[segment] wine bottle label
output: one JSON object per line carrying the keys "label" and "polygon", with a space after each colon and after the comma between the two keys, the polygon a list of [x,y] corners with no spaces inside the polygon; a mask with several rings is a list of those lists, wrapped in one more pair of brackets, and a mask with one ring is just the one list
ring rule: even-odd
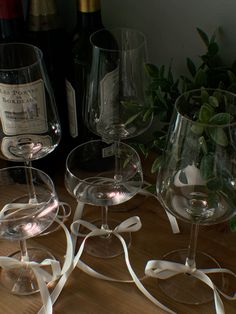
{"label": "wine bottle label", "polygon": [[23,13],[22,0],[0,0],[0,19],[11,19],[24,16],[23,15]]}
{"label": "wine bottle label", "polygon": [[25,158],[29,157],[33,159],[37,156],[37,159],[40,155],[44,156],[45,155],[40,152],[42,149],[42,147],[51,147],[52,145],[52,141],[50,136],[41,136],[29,134],[25,135],[22,135],[9,137],[5,137],[2,139],[1,150],[2,153],[5,158],[9,160],[20,161],[24,160]]}
{"label": "wine bottle label", "polygon": [[112,145],[108,146],[104,148],[103,147],[102,153],[102,157],[104,158],[109,157],[114,155],[115,151],[115,149],[114,151],[115,147],[113,143]]}
{"label": "wine bottle label", "polygon": [[0,83],[0,117],[1,119],[3,132],[7,135],[13,135],[29,133],[44,133],[48,131],[47,120],[46,103],[44,85],[41,79],[34,82],[25,84],[4,84]]}
{"label": "wine bottle label", "polygon": [[76,99],[75,95],[75,91],[71,84],[67,79],[66,81],[66,89],[67,99],[68,113],[69,123],[70,133],[73,138],[77,137],[78,135],[78,129],[77,116]]}
{"label": "wine bottle label", "polygon": [[36,16],[42,15],[46,15],[55,14],[57,13],[56,9],[56,5],[54,0],[49,0],[45,1],[39,0],[31,0],[30,3],[29,9],[29,13]]}
{"label": "wine bottle label", "polygon": [[119,88],[119,68],[117,67],[116,69],[106,74],[102,80],[100,82],[100,106],[101,104],[100,110],[99,123],[102,125],[119,123],[119,104],[118,100]]}

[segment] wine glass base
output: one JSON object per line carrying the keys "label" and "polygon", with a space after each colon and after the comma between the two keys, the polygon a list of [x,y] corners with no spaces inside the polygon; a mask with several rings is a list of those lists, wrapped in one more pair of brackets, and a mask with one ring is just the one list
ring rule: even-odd
{"label": "wine glass base", "polygon": [[[170,278],[158,281],[159,286],[162,291],[170,298],[180,303],[195,305],[207,303],[213,300],[213,291],[208,286],[198,279],[194,277],[189,274],[180,274]],[[198,269],[220,268],[220,266],[216,260],[208,254],[198,251],[196,255],[196,264]],[[162,259],[183,264],[185,264],[187,253],[187,249],[178,250],[172,251],[166,254]],[[211,278],[217,286],[222,288],[224,284],[223,275],[221,274],[214,278],[212,276]]]}
{"label": "wine glass base", "polygon": [[[33,294],[39,291],[37,280],[31,268],[26,266],[22,266],[21,268],[1,269],[0,277],[0,281],[3,287],[9,291],[13,294],[20,295],[28,295]],[[28,252],[29,260],[39,263],[46,259],[51,259],[55,260],[54,256],[46,250],[39,248],[28,248]],[[21,257],[20,251],[18,251],[8,256],[20,260],[20,255]],[[50,282],[46,285],[49,287],[53,285],[53,282]],[[46,270],[50,267],[45,265],[44,270]]]}
{"label": "wine glass base", "polygon": [[[95,257],[104,258],[113,258],[120,255],[124,253],[123,247],[120,241],[115,235],[111,234],[108,235],[93,237],[87,239],[85,245],[84,250],[86,253]],[[121,234],[126,243],[127,247],[129,247],[131,243],[131,234],[129,233],[125,233]],[[108,222],[109,228],[113,230],[113,229],[120,223],[114,220],[108,220]],[[92,222],[95,225],[99,228],[101,227],[101,220],[97,220]]]}

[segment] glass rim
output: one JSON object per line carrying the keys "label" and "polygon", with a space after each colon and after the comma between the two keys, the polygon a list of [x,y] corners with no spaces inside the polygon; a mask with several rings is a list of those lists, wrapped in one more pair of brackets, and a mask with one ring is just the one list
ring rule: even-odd
{"label": "glass rim", "polygon": [[[236,117],[235,115],[235,119],[233,122],[229,122],[224,124],[216,124],[212,123],[212,124],[206,122],[196,121],[192,119],[191,118],[189,115],[185,115],[184,113],[179,110],[180,104],[180,100],[185,97],[189,94],[199,93],[203,90],[201,88],[197,88],[195,89],[194,89],[186,91],[179,95],[175,101],[174,108],[175,109],[177,114],[184,120],[189,122],[190,123],[195,124],[200,126],[209,128],[213,127],[224,128],[228,126],[231,126],[236,124]],[[236,100],[236,93],[234,93],[230,91],[219,88],[210,88],[212,87],[206,88],[204,86],[204,90],[209,91],[217,91],[222,93],[223,94],[227,94],[235,98],[235,102]]]}
{"label": "glass rim", "polygon": [[[13,169],[14,170],[20,169],[23,170],[30,169],[34,171],[38,172],[44,175],[44,176],[49,182],[52,188],[50,192],[51,196],[49,200],[44,203],[47,204],[48,204],[54,195],[57,196],[54,183],[50,176],[45,172],[39,169],[34,167],[25,166],[21,165],[23,166],[12,166],[8,167],[0,168],[0,173],[6,171]],[[39,213],[42,211],[42,208],[39,208],[39,209],[30,213],[30,215],[25,215],[21,217],[17,218],[10,218],[2,219],[0,215],[0,223],[3,223],[9,221],[19,221],[26,218],[30,218],[29,217]],[[1,209],[0,212],[1,214]]]}
{"label": "glass rim", "polygon": [[[97,143],[99,142],[104,143],[108,145],[113,145],[114,143],[115,142],[110,143],[110,144],[100,139],[96,140],[93,140],[85,142],[77,146],[71,150],[67,156],[66,161],[66,173],[68,173],[71,177],[75,178],[78,182],[85,183],[90,186],[97,186],[101,185],[101,183],[97,184],[95,183],[91,183],[85,180],[88,180],[86,179],[81,179],[73,173],[72,172],[69,168],[68,166],[68,162],[71,157],[75,151],[79,148],[88,144],[89,143]],[[125,143],[121,142],[118,143],[123,145],[121,146],[128,147],[132,152],[132,153],[136,155],[141,166],[141,161],[139,155],[135,149],[131,146]],[[113,186],[114,184],[114,182],[109,183],[103,184],[103,186]],[[123,181],[120,182],[123,183],[128,182],[125,180]]]}
{"label": "glass rim", "polygon": [[6,68],[0,67],[0,71],[11,72],[15,71],[24,70],[28,68],[33,67],[43,61],[43,54],[42,50],[38,47],[32,44],[27,43],[23,42],[10,42],[8,43],[0,43],[0,49],[4,47],[5,46],[18,46],[27,47],[33,49],[36,53],[37,57],[38,56],[40,57],[35,59],[37,60],[33,62],[28,64],[28,65],[18,67],[10,68]]}
{"label": "glass rim", "polygon": [[[133,28],[123,27],[110,27],[106,28],[103,28],[96,31],[91,34],[89,40],[90,40],[90,44],[96,49],[98,49],[102,51],[111,52],[119,52],[132,51],[141,48],[141,47],[146,45],[146,35],[141,31]],[[131,33],[135,33],[139,35],[140,37],[140,44],[128,49],[122,49],[108,48],[102,47],[98,45],[94,44],[93,39],[97,34],[104,32],[106,32],[106,31],[110,32],[115,31],[128,31]]]}

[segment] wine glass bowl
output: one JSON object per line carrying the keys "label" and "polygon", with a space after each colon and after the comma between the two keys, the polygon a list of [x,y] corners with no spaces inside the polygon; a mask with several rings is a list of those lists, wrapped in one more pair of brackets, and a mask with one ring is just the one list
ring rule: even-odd
{"label": "wine glass bowl", "polygon": [[[158,176],[158,184],[161,188],[158,187],[158,193],[160,193],[170,211],[177,217],[186,221],[198,222],[202,224],[210,224],[219,223],[229,219],[235,212],[235,205],[233,196],[235,188],[235,168],[234,163],[236,143],[236,126],[234,113],[235,99],[235,95],[225,91],[205,89],[188,92],[178,99],[176,103],[176,111],[174,115],[169,133],[170,142],[167,148],[167,158],[166,163],[167,167],[163,167]],[[208,94],[210,99],[217,99],[218,105],[208,118],[203,116],[206,105],[200,97],[204,97],[204,93]],[[192,106],[192,111],[188,108]]]}
{"label": "wine glass bowl", "polygon": [[[110,144],[106,143],[101,140],[93,140],[80,145],[70,152],[67,158],[66,163],[65,185],[69,193],[79,201],[87,204],[105,207],[105,219],[94,222],[98,227],[108,229],[116,226],[119,222],[111,222],[107,217],[108,206],[120,204],[132,198],[141,188],[143,179],[142,174],[141,163],[138,155],[132,147],[123,143],[116,143]],[[122,253],[119,241],[116,237],[112,236],[109,239],[105,237],[97,237],[88,240],[86,251],[93,255],[103,257],[110,257],[118,255]],[[94,244],[89,252],[89,243],[94,242]]]}
{"label": "wine glass bowl", "polygon": [[136,30],[124,28],[101,29],[93,33],[90,38],[92,46],[92,59],[89,76],[87,92],[87,105],[84,110],[85,121],[88,128],[94,133],[100,136],[104,139],[112,141],[134,137],[142,133],[150,126],[152,119],[152,112],[147,93],[147,89],[149,81],[148,76],[145,70],[145,64],[147,61],[146,39],[144,34]]}
{"label": "wine glass bowl", "polygon": [[[232,93],[218,89],[202,89],[185,92],[177,99],[169,130],[164,162],[157,175],[157,192],[161,197],[165,206],[174,216],[191,224],[191,232],[188,250],[176,250],[165,255],[164,259],[183,263],[192,269],[199,268],[203,269],[220,267],[216,260],[207,254],[196,251],[197,243],[197,237],[199,225],[210,225],[223,222],[231,218],[235,213],[236,206],[235,187],[236,170],[235,166],[236,146],[236,117],[235,113],[236,95]],[[160,282],[160,286],[164,292],[177,301],[192,304],[204,303],[212,298],[212,291],[193,276],[183,274]],[[194,291],[194,298],[186,297],[188,291]]]}
{"label": "wine glass bowl", "polygon": [[58,118],[54,96],[43,61],[43,56],[41,50],[35,46],[23,43],[5,43],[0,45],[0,100],[1,104],[0,108],[1,124],[0,128],[1,158],[16,161],[28,161],[41,158],[52,152],[59,143],[61,136],[60,122]]}
{"label": "wine glass bowl", "polygon": [[[0,169],[0,192],[1,196],[0,203],[1,210],[0,215],[0,238],[12,241],[20,241],[20,245],[21,251],[12,253],[10,257],[18,259],[22,261],[31,261],[39,263],[48,258],[54,258],[51,253],[46,250],[38,248],[27,248],[26,243],[26,239],[34,237],[45,231],[53,222],[57,216],[58,208],[58,200],[53,183],[48,175],[41,171],[35,168],[30,168],[34,190],[37,195],[37,200],[31,198],[29,193],[28,176],[27,167],[21,166],[13,167]],[[33,272],[29,267],[22,265],[21,268],[1,269],[1,282],[3,286],[15,294],[30,294],[38,291],[38,284]]]}

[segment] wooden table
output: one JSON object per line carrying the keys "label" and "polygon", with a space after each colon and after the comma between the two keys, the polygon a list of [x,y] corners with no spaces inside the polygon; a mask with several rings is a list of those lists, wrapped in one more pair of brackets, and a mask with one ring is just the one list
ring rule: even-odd
{"label": "wooden table", "polygon": [[[68,280],[60,296],[54,306],[54,314],[123,314],[129,313],[140,314],[166,313],[156,306],[143,295],[133,283],[122,283],[110,282],[94,278],[75,268]],[[144,268],[149,259],[160,259],[167,252],[179,248],[186,248],[189,236],[189,225],[179,221],[181,234],[173,234],[165,212],[155,198],[142,196],[127,203],[129,210],[122,212],[110,211],[110,217],[119,221],[135,215],[139,216],[142,222],[141,230],[132,234],[132,243],[129,249],[130,260],[133,268],[138,276],[143,276]],[[199,248],[209,254],[214,256],[221,265],[236,272],[236,233],[232,233],[226,230],[224,225],[201,227],[199,237]],[[0,288],[0,314],[32,314],[37,313],[41,306],[41,300],[39,294],[28,296],[18,296],[12,295]],[[195,306],[180,304],[170,299],[164,295],[158,286],[158,280],[151,278],[147,278],[142,281],[149,292],[161,302],[179,314],[196,313],[210,314],[215,313],[213,301],[207,304]],[[107,260],[88,256],[85,252],[81,258],[96,270],[120,279],[130,279],[122,256]],[[49,235],[33,239],[29,244],[46,246],[56,257],[62,257],[65,251],[65,239],[63,231],[60,230]],[[61,172],[60,178],[55,178],[56,189],[61,200],[69,203],[75,210],[76,202],[65,190]],[[92,220],[99,217],[101,209],[87,206],[84,212],[83,219]],[[0,254],[5,255],[15,250],[17,246],[15,242],[1,241]],[[236,313],[236,301],[228,301],[222,297],[226,313],[231,314]],[[236,285],[236,280],[228,282],[227,278],[227,283],[235,289]],[[66,224],[70,226],[70,220]]]}

